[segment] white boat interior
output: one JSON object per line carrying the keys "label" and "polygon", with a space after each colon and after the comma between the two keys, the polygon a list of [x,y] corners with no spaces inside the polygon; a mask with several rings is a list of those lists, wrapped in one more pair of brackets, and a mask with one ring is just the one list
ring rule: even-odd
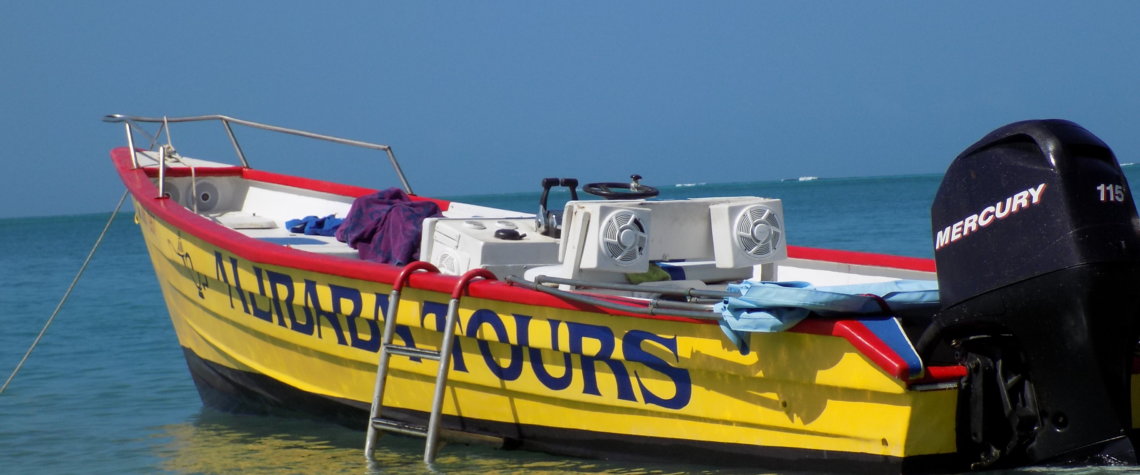
{"label": "white boat interior", "polygon": [[[665,271],[669,278],[646,277],[640,285],[650,292],[654,288],[723,289],[725,283],[751,279],[762,280],[807,281],[819,286],[869,283],[900,279],[934,279],[934,273],[868,265],[788,258],[781,200],[756,197],[722,197],[677,200],[571,200],[562,209],[559,230],[546,231],[537,215],[450,201],[440,217],[427,218],[422,225],[420,258],[437,266],[443,274],[458,275],[475,268],[487,268],[502,280],[511,277],[533,281],[546,277],[601,284],[629,284],[629,275]],[[232,165],[174,155],[167,157],[166,170],[190,169],[168,173],[162,185],[163,193],[195,213],[249,237],[304,251],[351,259],[359,258],[357,250],[331,236],[291,233],[285,222],[309,216],[347,216],[353,202],[351,197],[233,176],[219,176],[208,171]],[[158,152],[137,152],[139,166],[158,166]],[[639,292],[609,289],[605,292],[636,296]],[[563,291],[575,286],[562,284]]]}

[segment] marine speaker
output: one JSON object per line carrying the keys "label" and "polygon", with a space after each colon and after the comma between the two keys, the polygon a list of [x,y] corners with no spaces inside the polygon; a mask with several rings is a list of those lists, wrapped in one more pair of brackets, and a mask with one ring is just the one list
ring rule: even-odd
{"label": "marine speaker", "polygon": [[753,205],[742,211],[736,220],[736,243],[744,253],[758,260],[764,260],[774,255],[783,244],[783,226],[779,215],[770,208],[763,205]]}
{"label": "marine speaker", "polygon": [[459,275],[461,265],[458,257],[448,250],[443,250],[438,259],[438,267],[442,274],[447,275]]}
{"label": "marine speaker", "polygon": [[198,212],[210,212],[216,208],[221,198],[220,194],[216,185],[210,181],[203,180],[199,180],[189,188],[195,197],[191,200],[191,207]]}
{"label": "marine speaker", "polygon": [[163,189],[164,194],[168,197],[168,199],[175,203],[183,204],[183,193],[180,187],[174,182],[170,180],[167,180]]}
{"label": "marine speaker", "polygon": [[787,255],[785,229],[782,217],[782,202],[777,199],[756,198],[749,197],[735,199],[729,202],[715,204],[710,207],[713,244],[716,266],[720,268],[736,268],[774,262],[784,259]]}
{"label": "marine speaker", "polygon": [[632,210],[619,210],[610,214],[603,223],[600,234],[599,244],[604,254],[620,266],[628,266],[644,258],[648,241],[648,235],[645,227]]}

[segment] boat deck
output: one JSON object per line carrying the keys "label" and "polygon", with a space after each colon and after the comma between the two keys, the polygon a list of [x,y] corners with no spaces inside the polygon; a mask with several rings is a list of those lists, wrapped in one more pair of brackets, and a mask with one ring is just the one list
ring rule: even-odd
{"label": "boat deck", "polygon": [[[182,156],[176,164],[168,164],[165,192],[193,212],[254,239],[303,251],[341,258],[358,259],[358,251],[333,237],[290,232],[285,222],[310,216],[347,216],[354,197],[243,178],[241,168]],[[441,217],[425,221],[421,259],[432,261],[446,274],[459,274],[472,267],[488,268],[502,277],[509,275],[532,277],[547,274],[557,276],[561,257],[560,240],[542,235],[535,227],[534,215],[450,201]],[[726,271],[718,268],[711,262],[691,261],[673,265],[699,287],[721,287],[724,282],[745,279],[810,281],[817,285],[845,285],[904,279],[934,279],[935,273],[880,265],[853,264],[814,259],[809,256],[788,258],[776,263]],[[495,237],[495,231],[506,228],[517,230],[525,238],[518,240],[504,240]],[[156,162],[152,152],[140,152],[140,165]]]}

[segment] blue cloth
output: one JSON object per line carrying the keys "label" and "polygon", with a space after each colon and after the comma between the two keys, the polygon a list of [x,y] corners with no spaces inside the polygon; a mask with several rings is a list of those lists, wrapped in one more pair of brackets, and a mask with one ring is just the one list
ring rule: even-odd
{"label": "blue cloth", "polygon": [[338,228],[343,220],[335,217],[335,215],[331,215],[321,218],[314,216],[306,216],[305,218],[289,220],[285,224],[286,228],[293,233],[301,233],[309,235],[334,236]]}
{"label": "blue cloth", "polygon": [[721,315],[720,326],[727,336],[744,354],[748,353],[748,332],[776,332],[788,329],[814,313],[824,317],[838,318],[848,316],[884,315],[894,311],[938,310],[939,296],[936,281],[899,280],[877,283],[836,286],[814,287],[805,282],[757,282],[747,281],[727,287],[730,292],[740,292],[740,297],[728,297],[713,307]]}
{"label": "blue cloth", "polygon": [[397,188],[391,188],[376,193],[359,197],[353,203],[348,214],[336,232],[336,238],[356,249],[362,259],[402,266],[418,259],[423,219],[442,215],[440,209],[436,203],[429,201],[414,201],[404,191]]}

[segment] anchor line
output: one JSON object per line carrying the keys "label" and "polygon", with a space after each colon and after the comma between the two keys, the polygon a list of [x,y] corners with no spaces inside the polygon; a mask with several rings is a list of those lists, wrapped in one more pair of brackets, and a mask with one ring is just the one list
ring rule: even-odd
{"label": "anchor line", "polygon": [[100,246],[110,227],[126,199],[128,192],[124,191],[103,229],[86,257],[79,270],[73,279],[43,327],[5,382],[0,388],[1,395],[13,380],[26,362],[35,348],[41,340],[68,299],[79,280],[84,273],[95,253]]}

